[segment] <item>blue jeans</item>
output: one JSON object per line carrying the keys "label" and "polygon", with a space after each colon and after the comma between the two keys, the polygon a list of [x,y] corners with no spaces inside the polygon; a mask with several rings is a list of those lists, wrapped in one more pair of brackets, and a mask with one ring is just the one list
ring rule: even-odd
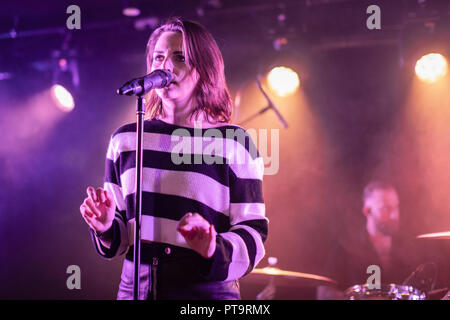
{"label": "blue jeans", "polygon": [[[238,280],[224,281],[207,281],[201,278],[199,271],[198,259],[193,255],[189,254],[183,249],[181,255],[176,254],[181,251],[170,246],[172,253],[168,255],[160,251],[150,250],[150,251],[143,247],[141,251],[140,280],[140,299],[145,300],[157,299],[158,300],[240,300],[240,290]],[[131,261],[129,253],[124,260],[117,298],[119,300],[133,299],[133,285],[134,263]],[[157,265],[154,264],[156,258]]]}

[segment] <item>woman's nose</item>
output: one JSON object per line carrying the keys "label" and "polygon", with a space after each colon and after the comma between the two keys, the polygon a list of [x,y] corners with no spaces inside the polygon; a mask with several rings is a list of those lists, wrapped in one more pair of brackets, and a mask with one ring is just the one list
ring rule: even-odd
{"label": "woman's nose", "polygon": [[173,72],[173,64],[171,60],[169,59],[165,59],[163,62],[162,66],[161,64],[162,69],[166,70],[170,72]]}

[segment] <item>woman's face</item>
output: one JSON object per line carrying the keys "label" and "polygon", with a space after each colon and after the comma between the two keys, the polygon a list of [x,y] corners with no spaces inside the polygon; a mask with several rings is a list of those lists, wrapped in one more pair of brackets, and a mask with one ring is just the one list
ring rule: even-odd
{"label": "woman's face", "polygon": [[181,33],[172,31],[167,31],[162,33],[156,43],[155,48],[153,53],[151,71],[158,69],[165,69],[173,73],[174,76],[173,81],[169,86],[161,89],[156,89],[158,96],[164,101],[172,101],[178,104],[186,104],[192,96],[193,92],[198,81],[198,74],[194,69],[190,70],[185,60],[185,56],[183,52],[183,41]]}

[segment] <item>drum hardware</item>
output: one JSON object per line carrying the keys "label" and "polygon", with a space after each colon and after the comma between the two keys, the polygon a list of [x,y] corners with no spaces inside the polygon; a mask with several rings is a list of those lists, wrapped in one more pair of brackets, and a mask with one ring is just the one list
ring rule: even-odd
{"label": "drum hardware", "polygon": [[427,295],[423,292],[411,286],[406,286],[394,284],[381,285],[380,289],[373,288],[367,284],[362,285],[356,285],[347,289],[344,293],[344,296],[349,300],[425,300]]}
{"label": "drum hardware", "polygon": [[450,231],[445,231],[447,232],[441,232],[433,233],[418,235],[417,238],[420,239],[450,239]]}
{"label": "drum hardware", "polygon": [[337,285],[337,282],[334,280],[323,276],[312,274],[293,271],[283,270],[273,266],[276,262],[276,260],[271,260],[272,264],[271,266],[270,262],[268,267],[260,268],[255,268],[251,273],[241,279],[246,280],[250,282],[265,283],[266,284],[272,279],[274,285],[290,286],[299,287],[307,287],[323,285]]}
{"label": "drum hardware", "polygon": [[437,289],[427,292],[427,300],[449,300],[450,298],[450,292],[448,288],[440,288],[442,289]]}

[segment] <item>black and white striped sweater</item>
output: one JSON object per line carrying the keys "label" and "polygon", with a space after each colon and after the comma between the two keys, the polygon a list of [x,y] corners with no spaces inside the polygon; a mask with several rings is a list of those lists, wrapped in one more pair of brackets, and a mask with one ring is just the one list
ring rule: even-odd
{"label": "black and white striped sweater", "polygon": [[[217,231],[216,250],[209,263],[207,278],[213,281],[220,281],[237,279],[249,273],[266,254],[263,244],[267,238],[268,226],[262,192],[262,183],[264,168],[263,158],[259,154],[249,134],[237,125],[226,125],[210,129],[188,128],[166,123],[157,119],[144,121],[143,152],[143,188],[141,234],[143,243],[159,243],[191,249],[176,228],[179,221],[188,212],[197,212],[214,225]],[[95,248],[100,255],[106,258],[111,258],[126,253],[134,242],[136,123],[123,126],[116,130],[111,137],[106,157],[104,189],[113,194],[117,206],[115,219],[113,223],[114,235],[111,246],[106,248],[92,232]]]}

